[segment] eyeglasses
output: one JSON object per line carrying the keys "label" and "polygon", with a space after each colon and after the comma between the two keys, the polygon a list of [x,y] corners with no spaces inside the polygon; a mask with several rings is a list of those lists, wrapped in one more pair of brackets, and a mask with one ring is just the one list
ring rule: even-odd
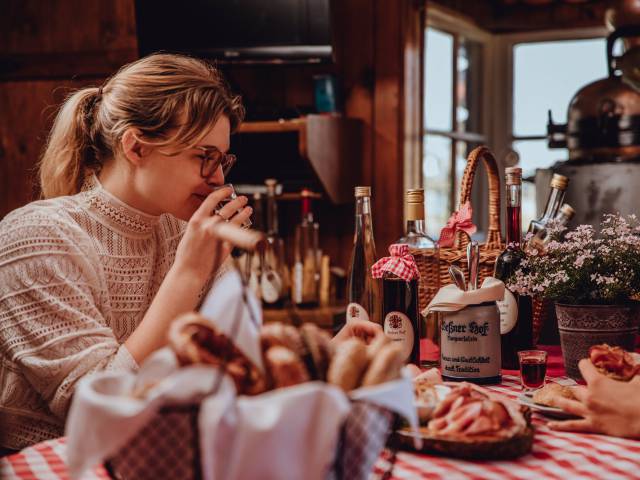
{"label": "eyeglasses", "polygon": [[193,148],[203,151],[203,154],[200,156],[201,160],[201,165],[200,174],[202,178],[208,178],[216,172],[219,167],[221,167],[223,175],[226,176],[235,163],[237,159],[236,155],[223,153],[215,147],[203,147],[197,146]]}

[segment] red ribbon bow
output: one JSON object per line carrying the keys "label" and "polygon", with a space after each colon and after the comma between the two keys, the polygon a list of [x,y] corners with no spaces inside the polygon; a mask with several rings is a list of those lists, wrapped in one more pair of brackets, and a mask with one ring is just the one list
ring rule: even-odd
{"label": "red ribbon bow", "polygon": [[385,272],[389,272],[407,281],[419,278],[420,274],[413,256],[409,252],[409,247],[405,244],[393,244],[389,247],[390,257],[385,257],[377,261],[371,268],[373,278],[382,278]]}
{"label": "red ribbon bow", "polygon": [[472,221],[472,208],[470,202],[468,201],[460,207],[460,209],[451,215],[445,227],[441,231],[439,242],[439,247],[451,247],[453,244],[456,232],[460,230],[466,233],[470,236],[476,232],[477,228]]}

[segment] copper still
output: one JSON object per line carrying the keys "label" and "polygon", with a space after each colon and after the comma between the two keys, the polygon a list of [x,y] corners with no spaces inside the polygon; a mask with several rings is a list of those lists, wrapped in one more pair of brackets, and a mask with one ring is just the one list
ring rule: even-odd
{"label": "copper still", "polygon": [[[620,8],[607,14],[607,21],[616,27],[607,39],[607,51],[609,71],[608,77],[593,82],[580,89],[569,103],[567,124],[554,124],[549,111],[549,122],[547,126],[549,148],[568,148],[568,160],[556,163],[551,170],[537,172],[538,198],[546,198],[546,178],[555,172],[569,177],[571,181],[565,200],[575,208],[577,212],[572,224],[589,223],[597,227],[603,214],[619,212],[623,214],[640,213],[640,196],[637,192],[640,181],[640,0],[624,1],[622,16]],[[620,39],[624,44],[624,54],[619,57],[613,56],[613,46]]]}

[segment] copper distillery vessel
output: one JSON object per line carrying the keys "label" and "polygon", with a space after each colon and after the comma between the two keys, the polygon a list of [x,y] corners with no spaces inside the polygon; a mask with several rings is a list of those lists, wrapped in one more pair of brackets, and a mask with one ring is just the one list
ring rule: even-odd
{"label": "copper distillery vessel", "polygon": [[567,124],[554,124],[549,111],[548,135],[550,148],[569,148],[569,162],[592,163],[640,160],[640,91],[634,86],[640,83],[634,76],[633,71],[639,69],[640,46],[635,46],[633,42],[625,42],[630,48],[620,57],[613,57],[613,46],[617,39],[640,39],[640,26],[629,25],[618,28],[607,38],[607,50],[609,70],[609,76],[586,85],[576,93],[569,104]]}

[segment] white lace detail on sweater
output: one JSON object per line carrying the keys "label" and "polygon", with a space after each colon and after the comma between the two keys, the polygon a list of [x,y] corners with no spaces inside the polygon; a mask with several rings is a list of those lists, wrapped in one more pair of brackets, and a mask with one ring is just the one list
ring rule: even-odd
{"label": "white lace detail on sweater", "polygon": [[76,382],[88,373],[103,369],[136,369],[137,365],[123,344],[142,318],[174,259],[177,246],[186,224],[168,215],[152,217],[127,206],[107,192],[93,178],[78,195],[35,202],[10,213],[0,224],[0,446],[16,449],[63,434],[64,421]]}

